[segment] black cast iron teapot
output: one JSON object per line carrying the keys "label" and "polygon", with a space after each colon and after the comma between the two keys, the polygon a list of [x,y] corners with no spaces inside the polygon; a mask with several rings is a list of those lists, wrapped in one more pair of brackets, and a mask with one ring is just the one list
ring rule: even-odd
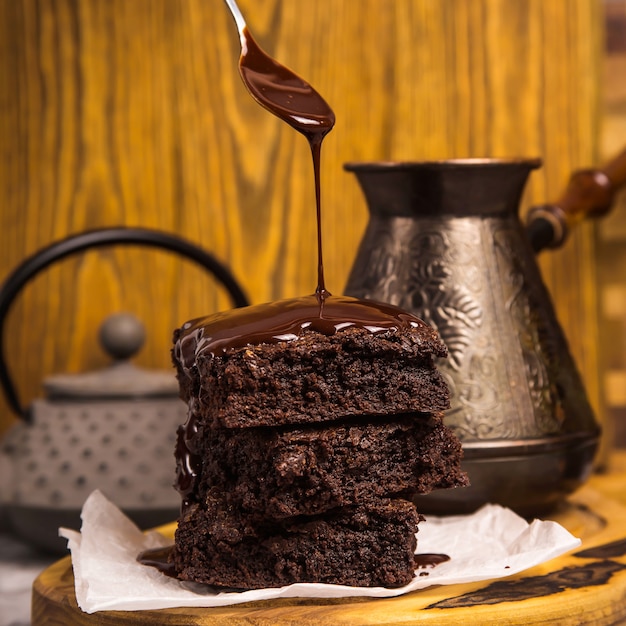
{"label": "black cast iron teapot", "polygon": [[113,363],[102,371],[51,376],[44,381],[45,397],[25,406],[20,402],[8,368],[4,339],[4,322],[13,301],[27,282],[52,263],[72,254],[107,245],[135,245],[155,247],[181,255],[201,266],[227,290],[234,306],[247,306],[247,298],[229,270],[212,255],[189,241],[160,231],[134,228],[113,228],[86,232],[52,244],[25,260],[9,276],[0,290],[0,383],[10,406],[19,419],[0,443],[0,506],[12,529],[25,540],[44,550],[63,552],[66,542],[58,537],[58,526],[78,528],[80,511],[87,496],[96,488],[101,490],[143,528],[166,523],[177,517],[181,499],[174,489],[174,439],[177,426],[186,420],[186,405],[178,399],[178,385],[173,371],[156,371],[139,368],[129,361],[144,341],[142,324],[129,314],[120,313],[105,320],[100,329],[100,342],[111,357]]}

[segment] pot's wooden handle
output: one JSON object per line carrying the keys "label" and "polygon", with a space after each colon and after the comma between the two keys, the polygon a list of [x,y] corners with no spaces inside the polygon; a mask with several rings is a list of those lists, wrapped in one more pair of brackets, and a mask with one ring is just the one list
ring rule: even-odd
{"label": "pot's wooden handle", "polygon": [[533,249],[537,252],[545,248],[558,248],[564,243],[572,227],[584,219],[604,216],[610,209],[617,193],[626,182],[626,148],[609,162],[599,169],[581,169],[573,173],[563,194],[555,202],[533,207],[529,210],[527,218],[527,228]]}

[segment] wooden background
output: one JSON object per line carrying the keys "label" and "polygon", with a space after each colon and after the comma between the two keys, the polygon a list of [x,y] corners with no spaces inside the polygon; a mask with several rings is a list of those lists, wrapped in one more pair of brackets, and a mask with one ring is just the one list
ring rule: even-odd
{"label": "wooden background", "polygon": [[[304,139],[257,106],[246,93],[237,74],[238,36],[222,0],[0,0],[0,279],[25,257],[51,242],[86,229],[118,225],[145,226],[180,234],[213,252],[231,267],[254,302],[309,293],[315,288],[314,196],[310,156]],[[303,0],[241,0],[240,5],[260,45],[314,84],[337,112],[337,127],[325,141],[322,172],[326,278],[330,291],[341,293],[368,216],[356,181],[341,169],[346,160],[415,160],[473,156],[541,156],[546,165],[532,177],[523,206],[557,198],[572,169],[597,163],[599,62],[602,30],[599,0],[315,0],[303,11]],[[146,323],[149,339],[137,362],[152,367],[168,367],[171,330],[187,319],[230,305],[201,271],[162,252],[110,248],[68,259],[33,281],[20,296],[6,323],[7,356],[25,402],[41,394],[40,381],[51,372],[87,370],[107,363],[94,338],[100,321],[111,312],[130,309]],[[562,251],[542,255],[541,264],[593,401],[598,406],[595,273],[592,226],[583,225]],[[5,405],[0,402],[0,431],[14,421]]]}
{"label": "wooden background", "polygon": [[[598,265],[600,350],[600,371],[602,375],[602,394],[605,402],[606,418],[613,426],[614,444],[626,449],[626,187],[616,198],[612,211],[598,224],[596,261]],[[603,0],[605,9],[606,35],[603,67],[601,155],[606,159],[619,152],[626,144],[626,0]]]}

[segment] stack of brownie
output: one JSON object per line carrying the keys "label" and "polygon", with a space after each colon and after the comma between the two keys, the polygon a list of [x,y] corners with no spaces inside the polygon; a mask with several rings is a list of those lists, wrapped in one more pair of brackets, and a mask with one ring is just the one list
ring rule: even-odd
{"label": "stack of brownie", "polygon": [[[467,485],[467,478],[460,469],[461,444],[442,422],[442,411],[449,406],[449,392],[432,359],[447,352],[434,330],[419,320],[384,328],[355,324],[336,325],[334,333],[317,331],[314,324],[304,323],[299,333],[258,332],[257,321],[280,313],[241,308],[225,322],[223,314],[190,322],[175,332],[174,358],[183,399],[189,404],[188,421],[179,428],[177,448],[177,486],[183,501],[172,559],[179,578],[226,588],[247,589],[280,586],[297,582],[318,582],[360,586],[402,587],[414,577],[417,524],[421,518],[410,499],[435,489]],[[218,341],[226,328],[231,342]]]}

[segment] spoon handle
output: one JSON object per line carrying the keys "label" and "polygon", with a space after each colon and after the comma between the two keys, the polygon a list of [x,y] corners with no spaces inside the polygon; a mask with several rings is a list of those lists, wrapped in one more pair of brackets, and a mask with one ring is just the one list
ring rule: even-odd
{"label": "spoon handle", "polygon": [[246,23],[244,18],[235,0],[225,0],[226,3],[236,23],[242,42],[243,44],[243,33]]}

